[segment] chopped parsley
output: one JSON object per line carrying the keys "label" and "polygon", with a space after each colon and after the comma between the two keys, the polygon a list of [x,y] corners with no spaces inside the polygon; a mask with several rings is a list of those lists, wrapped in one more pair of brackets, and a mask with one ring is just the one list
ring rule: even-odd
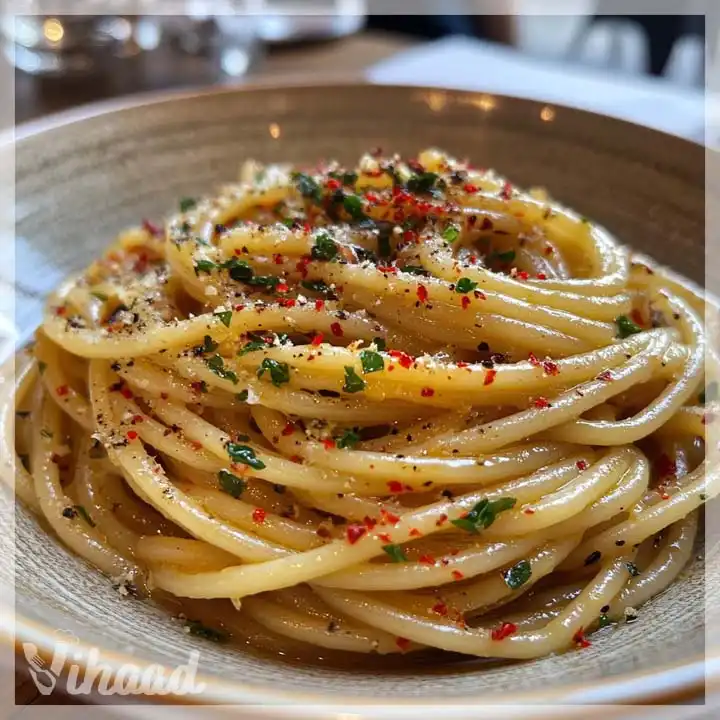
{"label": "chopped parsley", "polygon": [[617,317],[615,321],[618,328],[618,338],[624,339],[634,334],[642,332],[641,328],[625,315],[622,315]]}
{"label": "chopped parsley", "polygon": [[86,509],[81,505],[73,505],[72,507],[83,520],[91,527],[95,527],[96,523],[92,519]]}
{"label": "chopped parsley", "polygon": [[254,469],[261,470],[266,467],[265,463],[256,457],[254,450],[250,447],[246,445],[238,444],[229,441],[226,446],[229,457],[233,462],[245,464]]}
{"label": "chopped parsley", "polygon": [[601,629],[608,626],[612,624],[612,622],[607,614],[608,613],[604,613],[599,616],[598,621],[598,628]]}
{"label": "chopped parsley", "polygon": [[245,281],[251,286],[264,287],[270,291],[273,291],[282,281],[282,279],[275,276],[254,276]]}
{"label": "chopped parsley", "polygon": [[382,351],[381,352],[386,350],[386,342],[384,338],[380,337],[376,337],[374,338],[373,339],[373,343],[376,347],[378,351]]}
{"label": "chopped parsley", "polygon": [[350,393],[354,393],[359,392],[365,389],[366,385],[365,381],[359,376],[357,374],[352,366],[344,366],[345,376],[345,381],[343,387],[343,391]]}
{"label": "chopped parsley", "polygon": [[344,196],[343,201],[343,207],[350,217],[355,220],[362,220],[365,216],[362,200],[358,195],[349,194]]}
{"label": "chopped parsley", "polygon": [[179,206],[180,212],[185,213],[193,209],[198,205],[196,199],[189,197],[182,197],[179,202]]}
{"label": "chopped parsley", "polygon": [[227,634],[224,632],[204,625],[200,622],[195,620],[188,620],[184,626],[187,632],[192,635],[215,642],[223,642],[227,640]]}
{"label": "chopped parsley", "polygon": [[507,570],[503,575],[505,582],[510,589],[515,590],[519,588],[529,580],[532,574],[532,570],[530,562],[527,560],[522,560]]}
{"label": "chopped parsley", "polygon": [[396,563],[407,562],[408,558],[403,551],[398,545],[394,544],[388,544],[382,546],[383,551],[389,556],[392,562]]}
{"label": "chopped parsley", "polygon": [[336,439],[336,444],[339,449],[348,449],[354,447],[361,439],[359,434],[352,429],[345,429],[340,437]]}
{"label": "chopped parsley", "polygon": [[360,357],[363,371],[366,374],[380,371],[384,369],[384,361],[382,357],[379,353],[369,350],[364,350],[360,353]]}
{"label": "chopped parsley", "polygon": [[215,351],[218,347],[218,343],[214,341],[209,335],[205,335],[204,338],[203,344],[197,347],[196,350],[200,353],[210,353]]}
{"label": "chopped parsley", "polygon": [[219,483],[222,490],[236,499],[240,497],[246,488],[246,484],[243,480],[227,470],[221,470],[218,474]]}
{"label": "chopped parsley", "polygon": [[311,257],[316,260],[330,261],[335,258],[338,252],[338,248],[336,244],[329,235],[325,233],[321,233],[316,239],[311,252]]}
{"label": "chopped parsley", "polygon": [[108,298],[109,299],[107,294],[100,292],[96,291],[92,291],[90,294],[97,299],[103,302],[107,302]]}
{"label": "chopped parsley", "polygon": [[208,260],[198,260],[195,264],[194,268],[196,276],[202,273],[210,274],[214,269],[218,267],[216,263],[212,261]]}
{"label": "chopped parsley", "polygon": [[241,282],[249,282],[253,280],[254,272],[250,265],[245,261],[234,256],[222,264],[221,267],[228,270],[231,278],[236,281]]}
{"label": "chopped parsley", "polygon": [[323,281],[309,281],[305,280],[301,282],[301,286],[306,289],[310,291],[325,295],[326,296],[334,294],[330,287]]}
{"label": "chopped parsley", "polygon": [[285,383],[289,382],[289,367],[287,363],[280,362],[270,358],[265,358],[262,362],[257,372],[257,377],[262,377],[267,370],[270,374],[272,384],[278,387]]}
{"label": "chopped parsley", "polygon": [[407,182],[407,187],[411,192],[422,193],[429,193],[434,187],[436,182],[439,178],[438,174],[431,172],[422,172],[411,177]]}
{"label": "chopped parsley", "polygon": [[223,359],[220,355],[216,354],[207,360],[205,361],[210,370],[221,378],[231,381],[234,385],[238,383],[237,375],[232,371],[225,368]]}
{"label": "chopped parsley", "polygon": [[446,227],[442,234],[443,239],[447,242],[451,243],[455,242],[458,238],[460,234],[460,229],[456,226],[451,224]]}
{"label": "chopped parsley", "polygon": [[426,269],[421,266],[407,265],[402,267],[400,271],[416,275],[424,276],[428,276],[431,274]]}
{"label": "chopped parsley", "polygon": [[231,322],[232,318],[232,310],[216,312],[215,311],[214,316],[218,318],[226,327],[230,327]]}
{"label": "chopped parsley", "polygon": [[249,397],[249,391],[250,390],[246,389],[235,395],[237,399],[237,400],[241,402],[247,402],[247,401]]}
{"label": "chopped parsley", "polygon": [[516,503],[516,499],[512,497],[504,497],[495,501],[491,501],[484,499],[479,502],[463,517],[453,520],[452,524],[459,528],[474,534],[478,533],[482,529],[490,527],[494,522],[498,513],[512,509]]}
{"label": "chopped parsley", "polygon": [[248,353],[265,349],[273,344],[263,339],[261,340],[254,340],[247,343],[241,348],[238,354],[240,357]]}
{"label": "chopped parsley", "polygon": [[478,285],[478,283],[468,278],[460,278],[457,282],[455,288],[455,292],[462,294],[466,294],[476,289]]}
{"label": "chopped parsley", "polygon": [[513,249],[508,251],[502,252],[495,251],[491,253],[488,257],[489,261],[497,260],[504,263],[508,263],[514,261],[516,257],[516,253]]}
{"label": "chopped parsley", "polygon": [[293,176],[297,189],[303,197],[310,199],[317,203],[322,202],[322,191],[316,180],[310,176],[304,173],[294,173]]}

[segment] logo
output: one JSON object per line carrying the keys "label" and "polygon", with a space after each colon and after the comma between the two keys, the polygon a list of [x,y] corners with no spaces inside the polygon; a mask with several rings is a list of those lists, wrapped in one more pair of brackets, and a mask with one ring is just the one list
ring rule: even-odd
{"label": "logo", "polygon": [[101,659],[99,649],[93,648],[84,655],[72,648],[80,643],[78,639],[72,632],[58,631],[52,661],[44,660],[33,643],[25,642],[22,646],[32,680],[40,693],[45,696],[52,694],[61,676],[65,679],[62,690],[70,695],[89,695],[94,693],[105,696],[120,695],[178,695],[201,694],[205,689],[207,684],[196,681],[199,658],[199,651],[191,651],[187,662],[170,669],[157,663],[143,668],[129,662],[114,668]]}

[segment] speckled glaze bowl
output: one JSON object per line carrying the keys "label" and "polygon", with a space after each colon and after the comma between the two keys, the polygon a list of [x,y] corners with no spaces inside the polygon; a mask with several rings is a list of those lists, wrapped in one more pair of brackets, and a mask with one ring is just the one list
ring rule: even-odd
{"label": "speckled glaze bowl", "polygon": [[[17,140],[16,319],[23,339],[29,336],[39,320],[43,297],[62,277],[85,266],[121,228],[144,217],[159,218],[182,196],[206,192],[221,181],[235,178],[242,159],[309,162],[331,157],[350,161],[372,146],[410,155],[431,144],[504,173],[520,185],[545,185],[554,197],[604,225],[625,242],[701,283],[704,276],[704,151],[700,146],[617,120],[560,107],[511,98],[432,89],[343,85],[328,87],[222,89],[179,95],[156,95],[92,107],[19,128]],[[546,704],[657,702],[702,695],[706,666],[711,676],[715,662],[705,662],[705,568],[697,559],[676,584],[642,609],[639,621],[599,635],[589,650],[468,672],[452,667],[431,674],[353,671],[301,666],[262,658],[187,636],[163,611],[143,602],[121,599],[104,578],[46,535],[36,520],[20,507],[16,514],[16,642],[30,640],[48,655],[59,631],[76,635],[79,653],[97,646],[108,662],[175,665],[195,649],[201,650],[199,672],[208,689],[201,697],[180,697],[180,702],[226,702],[271,706],[247,712],[270,717],[339,717],[328,705],[357,717],[435,717],[441,704],[444,717],[488,716],[481,704],[511,702],[528,706],[502,709],[504,717],[562,717],[588,712],[576,705],[558,713]],[[0,576],[7,581],[11,568],[4,562]],[[11,281],[11,268],[2,267],[3,280]],[[718,583],[707,577],[709,594]]]}

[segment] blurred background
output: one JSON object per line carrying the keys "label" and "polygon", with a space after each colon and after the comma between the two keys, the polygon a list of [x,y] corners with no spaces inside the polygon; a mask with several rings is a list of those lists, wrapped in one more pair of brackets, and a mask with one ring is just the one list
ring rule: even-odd
{"label": "blurred background", "polygon": [[[707,32],[704,12],[713,10],[711,0],[683,2],[684,15],[630,15],[618,11],[632,3],[609,0],[578,0],[562,3],[564,14],[544,15],[549,3],[541,0],[419,0],[402,4],[415,14],[387,14],[393,3],[355,0],[256,0],[251,13],[243,12],[244,2],[188,0],[173,4],[185,12],[175,15],[43,15],[43,1],[24,3],[25,15],[4,14],[1,19],[2,60],[15,75],[15,119],[18,123],[88,102],[147,90],[254,82],[315,82],[349,78],[445,86],[525,96],[607,112],[701,140],[705,47],[714,54],[716,34]],[[486,14],[489,1],[495,14]],[[657,118],[669,112],[669,120]]]}

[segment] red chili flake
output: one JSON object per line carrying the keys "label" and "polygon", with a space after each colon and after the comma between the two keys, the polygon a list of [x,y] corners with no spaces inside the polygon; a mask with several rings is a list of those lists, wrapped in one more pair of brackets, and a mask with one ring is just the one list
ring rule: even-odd
{"label": "red chili flake", "polygon": [[552,246],[547,245],[544,249],[544,255],[549,256],[553,255],[554,251],[552,247]]}
{"label": "red chili flake", "polygon": [[365,194],[365,196],[368,202],[373,204],[377,204],[379,200],[378,196],[373,193],[369,192]]}
{"label": "red chili flake", "polygon": [[503,199],[508,200],[511,198],[513,188],[511,183],[506,181],[504,184],[500,194]]}
{"label": "red chili flake", "polygon": [[645,322],[641,312],[636,308],[631,311],[631,319],[636,325],[643,326],[645,325]]}
{"label": "red chili flake", "polygon": [[497,374],[497,371],[493,369],[488,369],[485,374],[483,384],[485,387],[493,383]]}
{"label": "red chili flake", "polygon": [[265,510],[261,508],[255,508],[252,514],[252,518],[254,522],[261,523],[265,521],[267,514]]}
{"label": "red chili flake", "polygon": [[296,265],[296,270],[301,273],[301,275],[304,279],[308,273],[307,267],[311,260],[311,256],[307,256],[300,259]]}
{"label": "red chili flake", "polygon": [[278,303],[283,307],[289,307],[287,308],[294,307],[296,304],[296,300],[293,298],[279,298]]}
{"label": "red chili flake", "polygon": [[433,396],[435,392],[433,388],[429,387],[422,388],[420,396],[428,398]]}
{"label": "red chili flake", "polygon": [[676,463],[672,461],[668,455],[663,453],[659,458],[657,464],[657,471],[660,477],[677,476],[677,468]]}
{"label": "red chili flake", "polygon": [[58,316],[63,316],[66,314],[67,310],[65,306],[60,306],[55,309],[55,314]]}
{"label": "red chili flake", "polygon": [[555,376],[559,374],[560,370],[558,365],[553,361],[548,359],[548,360],[543,361],[542,365],[545,375]]}
{"label": "red chili flake", "polygon": [[448,519],[448,515],[443,513],[444,514],[441,514],[436,522],[436,526],[439,527],[443,525]]}
{"label": "red chili flake", "polygon": [[136,273],[143,273],[146,271],[148,264],[148,257],[146,253],[142,251],[134,264],[133,269]]}
{"label": "red chili flake", "polygon": [[533,354],[535,353],[530,352],[528,356],[528,360],[532,366],[536,367],[540,367],[541,364],[537,357]]}
{"label": "red chili flake", "polygon": [[582,627],[574,634],[573,639],[574,643],[581,648],[586,648],[591,646],[591,642],[585,637]]}
{"label": "red chili flake", "polygon": [[339,322],[333,322],[330,327],[332,334],[338,337],[342,337],[344,334],[342,326]]}
{"label": "red chili flake", "polygon": [[347,539],[350,544],[355,544],[361,537],[367,533],[367,528],[362,525],[356,524],[352,524],[347,527],[346,531],[346,535]]}
{"label": "red chili flake", "polygon": [[546,274],[541,272],[539,273],[537,273],[536,278],[539,280],[546,280],[547,278]]}
{"label": "red chili flake", "polygon": [[293,434],[295,430],[295,427],[293,423],[289,422],[288,422],[281,432],[282,437],[283,436],[288,436]]}
{"label": "red chili flake", "polygon": [[423,201],[416,203],[416,208],[420,214],[427,214],[431,210],[432,206],[429,202]]}
{"label": "red chili flake", "polygon": [[191,387],[194,392],[199,393],[203,392],[203,386],[202,382],[198,381],[194,381],[191,383]]}
{"label": "red chili flake", "polygon": [[523,511],[524,514],[531,515],[535,514],[536,511],[532,508],[525,508]]}
{"label": "red chili flake", "polygon": [[416,528],[412,528],[409,533],[409,537],[422,537],[422,533]]}
{"label": "red chili flake", "polygon": [[311,341],[311,345],[316,347],[322,344],[324,339],[324,337],[323,333],[318,333],[313,337]]}
{"label": "red chili flake", "polygon": [[469,258],[469,260],[470,264],[474,265],[477,264],[478,259],[477,258],[475,255],[471,255]]}
{"label": "red chili flake", "polygon": [[325,304],[324,300],[318,298],[315,302],[315,309],[316,311],[320,311],[324,309]]}
{"label": "red chili flake", "polygon": [[400,366],[408,370],[413,364],[415,360],[412,356],[404,352],[396,350],[390,350],[389,355],[397,360]]}
{"label": "red chili flake", "polygon": [[278,283],[276,287],[276,291],[279,293],[287,293],[289,290],[289,286],[285,283]]}
{"label": "red chili flake", "polygon": [[419,557],[419,562],[423,564],[434,565],[435,565],[436,561],[436,559],[430,554],[424,554]]}
{"label": "red chili flake", "polygon": [[456,365],[457,367],[462,369],[463,368],[467,368],[469,365],[469,363],[462,361],[460,361],[456,363]]}
{"label": "red chili flake", "polygon": [[169,396],[168,393],[164,392],[161,392],[160,394],[160,398],[164,400],[167,400]]}
{"label": "red chili flake", "polygon": [[478,187],[475,185],[468,183],[466,184],[465,184],[463,188],[466,193],[475,193],[478,191]]}
{"label": "red chili flake", "polygon": [[402,637],[396,637],[396,643],[402,652],[405,652],[410,646],[410,640]]}
{"label": "red chili flake", "polygon": [[147,219],[142,219],[142,228],[149,233],[154,236],[160,236],[163,232],[162,228]]}
{"label": "red chili flake", "polygon": [[398,273],[398,267],[391,265],[383,266],[385,265],[377,265],[377,269],[379,272],[387,274],[387,273],[394,274]]}
{"label": "red chili flake", "polygon": [[461,299],[461,305],[463,309],[467,309],[470,305],[471,301],[469,297],[467,295],[463,295]]}
{"label": "red chili flake", "polygon": [[330,438],[327,438],[322,441],[323,446],[326,450],[330,450],[334,448],[336,444],[334,439]]}
{"label": "red chili flake", "polygon": [[233,309],[237,312],[242,311],[245,307],[245,305],[243,304],[237,304],[239,305],[235,305]]}
{"label": "red chili flake", "polygon": [[326,187],[330,190],[335,190],[340,189],[341,185],[341,182],[337,179],[333,178],[329,178],[326,182]]}
{"label": "red chili flake", "polygon": [[64,396],[68,395],[69,391],[69,389],[67,385],[61,385],[56,388],[56,394],[59,396]]}
{"label": "red chili flake", "polygon": [[491,639],[494,641],[501,641],[517,632],[518,628],[514,623],[504,622],[499,627],[492,630],[491,635]]}
{"label": "red chili flake", "polygon": [[457,581],[464,579],[464,577],[463,573],[457,570],[453,570],[451,574],[454,580]]}
{"label": "red chili flake", "polygon": [[141,423],[145,420],[144,419],[142,415],[134,415],[131,421],[132,424],[137,424]]}
{"label": "red chili flake", "polygon": [[233,250],[234,254],[234,255],[238,256],[242,254],[242,250],[239,248],[237,248]]}
{"label": "red chili flake", "polygon": [[192,448],[196,451],[200,451],[203,447],[202,443],[198,441],[192,440],[189,443]]}
{"label": "red chili flake", "polygon": [[381,514],[383,524],[389,524],[395,525],[400,521],[400,517],[397,515],[382,508],[380,512]]}
{"label": "red chili flake", "polygon": [[131,390],[127,387],[123,387],[120,391],[121,394],[124,398],[129,399],[133,398],[133,394]]}
{"label": "red chili flake", "polygon": [[596,378],[596,379],[604,381],[609,382],[614,380],[614,376],[610,370],[606,370],[599,374]]}
{"label": "red chili flake", "polygon": [[137,439],[138,435],[137,431],[131,430],[129,431],[128,431],[126,435],[127,439],[132,441],[133,440]]}
{"label": "red chili flake", "polygon": [[301,464],[302,464],[303,460],[302,456],[298,455],[293,455],[289,457],[289,460],[294,463]]}
{"label": "red chili flake", "polygon": [[670,496],[665,490],[666,489],[662,489],[661,494],[661,496],[660,496],[662,500],[667,500],[671,497]]}
{"label": "red chili flake", "polygon": [[382,541],[387,544],[391,543],[391,536],[387,533],[378,533],[378,538]]}
{"label": "red chili flake", "polygon": [[548,408],[550,404],[547,398],[540,396],[534,400],[534,406],[541,409]]}
{"label": "red chili flake", "polygon": [[312,230],[311,224],[308,222],[304,222],[303,227],[303,231],[307,234],[309,234]]}
{"label": "red chili flake", "polygon": [[448,616],[448,609],[447,605],[443,602],[438,602],[433,606],[431,610],[435,613],[442,616]]}
{"label": "red chili flake", "polygon": [[372,530],[377,524],[377,520],[366,515],[363,519],[363,523],[368,530]]}
{"label": "red chili flake", "polygon": [[395,494],[403,492],[403,484],[398,481],[388,481],[387,484],[389,488],[391,493]]}
{"label": "red chili flake", "polygon": [[423,285],[419,285],[416,293],[419,301],[423,303],[427,301],[429,296],[427,288]]}
{"label": "red chili flake", "polygon": [[283,256],[280,254],[273,254],[273,260],[275,264],[279,265],[283,263],[284,261]]}
{"label": "red chili flake", "polygon": [[407,230],[403,232],[403,240],[406,242],[412,242],[416,241],[417,237],[417,235],[414,231],[410,230]]}
{"label": "red chili flake", "polygon": [[587,469],[588,468],[588,464],[586,461],[582,460],[578,460],[576,463],[576,468],[577,466],[578,470],[583,471]]}
{"label": "red chili flake", "polygon": [[529,276],[529,273],[525,271],[518,271],[516,275],[516,277],[520,280],[528,280]]}

